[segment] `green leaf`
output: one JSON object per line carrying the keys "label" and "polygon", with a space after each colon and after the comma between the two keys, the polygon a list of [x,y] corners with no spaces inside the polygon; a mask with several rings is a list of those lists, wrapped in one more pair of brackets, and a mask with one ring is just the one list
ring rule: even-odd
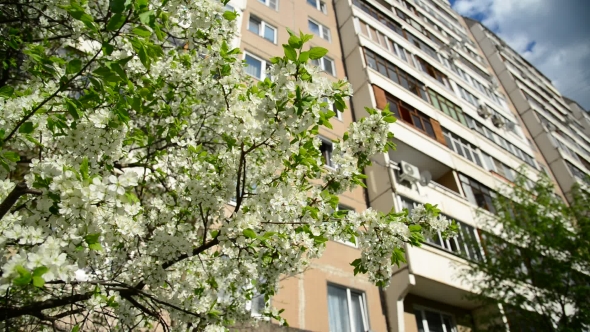
{"label": "green leaf", "polygon": [[294,62],[297,60],[297,53],[295,49],[291,46],[287,44],[283,44],[284,51],[287,58],[288,59]]}
{"label": "green leaf", "polygon": [[125,9],[128,4],[130,4],[130,1],[128,0],[110,0],[109,6],[110,6],[112,12],[115,13],[122,13]]}
{"label": "green leaf", "polygon": [[35,277],[40,277],[49,271],[49,270],[50,269],[45,266],[41,266],[36,268],[35,268],[32,275]]}
{"label": "green leaf", "polygon": [[93,234],[89,234],[84,237],[85,242],[90,245],[91,244],[98,243],[98,239],[100,238],[100,233],[97,233]]}
{"label": "green leaf", "polygon": [[146,25],[151,27],[153,24],[155,20],[155,13],[151,10],[149,10],[139,14],[139,18],[142,23]]}
{"label": "green leaf", "polygon": [[100,243],[92,243],[94,244],[89,244],[89,249],[96,251],[102,251],[103,248],[102,247]]}
{"label": "green leaf", "polygon": [[33,276],[32,279],[33,285],[38,288],[42,288],[44,286],[45,282],[45,281],[42,277],[38,276]]}
{"label": "green leaf", "polygon": [[89,165],[88,158],[86,157],[84,157],[80,166],[80,172],[82,176],[83,179],[85,180],[89,178]]}
{"label": "green leaf", "polygon": [[80,331],[80,327],[79,325],[75,325],[72,329],[71,332],[78,332]]}
{"label": "green leaf", "polygon": [[79,72],[81,70],[82,66],[82,61],[78,59],[74,59],[70,61],[69,61],[66,67],[66,74],[75,74]]}
{"label": "green leaf", "polygon": [[138,51],[138,55],[142,64],[147,68],[145,69],[150,69],[151,63],[150,59],[145,48],[145,47],[142,46]]}
{"label": "green leaf", "polygon": [[308,61],[309,57],[310,56],[309,51],[302,51],[304,52],[300,52],[299,59],[299,61],[303,63]]}
{"label": "green leaf", "polygon": [[255,232],[251,229],[248,228],[248,229],[243,230],[243,234],[245,237],[252,238],[256,238],[257,236]]}
{"label": "green leaf", "polygon": [[133,28],[131,32],[141,37],[147,37],[151,36],[152,32],[146,28],[141,26]]}
{"label": "green leaf", "polygon": [[112,70],[118,74],[123,80],[127,81],[128,77],[127,77],[126,73],[120,65],[119,63],[115,62],[113,62],[108,65]]}
{"label": "green leaf", "polygon": [[14,92],[14,88],[10,86],[7,85],[0,88],[0,97],[6,98],[10,98],[13,94]]}
{"label": "green leaf", "polygon": [[300,49],[302,47],[303,43],[300,38],[295,35],[291,35],[288,40],[288,44],[294,48],[296,49]]}
{"label": "green leaf", "polygon": [[319,47],[312,47],[311,49],[310,47],[309,54],[310,52],[309,58],[313,60],[317,60],[321,58],[327,54],[328,52],[329,51],[325,48]]}
{"label": "green leaf", "polygon": [[16,272],[20,275],[19,276],[13,280],[13,284],[17,286],[25,286],[31,283],[32,277],[31,273],[21,265],[17,265],[15,268]]}
{"label": "green leaf", "polygon": [[86,25],[86,27],[95,32],[97,32],[98,31],[95,25],[94,26],[94,21],[92,16],[85,12],[84,8],[77,3],[73,2],[71,2],[70,6],[68,6],[62,7],[67,10],[70,15],[76,19],[81,21],[82,22]]}
{"label": "green leaf", "polygon": [[19,133],[28,134],[34,131],[34,126],[32,122],[28,121],[24,123],[19,127]]}
{"label": "green leaf", "polygon": [[115,13],[108,22],[106,26],[106,30],[109,31],[115,31],[122,27],[126,20],[126,16],[120,13]]}
{"label": "green leaf", "polygon": [[229,21],[232,21],[236,19],[237,15],[237,13],[233,11],[226,11],[223,13],[223,17]]}
{"label": "green leaf", "polygon": [[102,44],[102,46],[103,52],[107,55],[111,55],[114,50],[114,46],[106,42]]}

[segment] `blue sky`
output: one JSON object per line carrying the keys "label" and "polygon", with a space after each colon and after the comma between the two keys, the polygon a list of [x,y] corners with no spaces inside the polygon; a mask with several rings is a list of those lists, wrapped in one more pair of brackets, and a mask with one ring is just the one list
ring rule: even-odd
{"label": "blue sky", "polygon": [[490,29],[495,32],[514,49],[535,66],[556,85],[559,91],[565,96],[575,100],[585,108],[590,111],[590,0],[450,0],[454,9],[461,14],[480,21]]}

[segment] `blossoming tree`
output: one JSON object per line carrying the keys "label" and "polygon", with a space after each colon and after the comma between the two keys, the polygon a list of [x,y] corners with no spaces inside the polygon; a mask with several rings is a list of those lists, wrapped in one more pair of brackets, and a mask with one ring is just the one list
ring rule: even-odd
{"label": "blossoming tree", "polygon": [[300,273],[324,248],[328,240],[354,240],[362,255],[351,264],[379,286],[386,286],[394,265],[402,260],[404,244],[420,245],[425,231],[446,229],[449,224],[432,205],[416,209],[413,215],[367,211],[345,214],[336,210],[340,193],[363,183],[363,168],[370,163],[369,156],[392,147],[388,140],[388,124],[395,120],[388,111],[368,110],[370,115],[351,125],[343,139],[335,144],[335,171],[322,167],[317,130],[334,116],[325,99],[343,111],[351,87],[345,82],[330,83],[307,60],[322,58],[326,49],[303,46],[312,36],[291,33],[284,57],[274,58],[266,80],[254,84],[244,76],[239,51],[227,45],[234,36],[235,13],[223,10],[223,4],[213,0],[98,0],[15,0],[0,7],[0,110],[0,313],[0,319],[6,328],[35,330],[45,328],[82,330],[94,328],[124,330],[159,326],[164,329],[217,329],[248,319],[247,304],[254,294],[266,294],[266,315],[283,322],[268,300],[277,290],[278,277]]}

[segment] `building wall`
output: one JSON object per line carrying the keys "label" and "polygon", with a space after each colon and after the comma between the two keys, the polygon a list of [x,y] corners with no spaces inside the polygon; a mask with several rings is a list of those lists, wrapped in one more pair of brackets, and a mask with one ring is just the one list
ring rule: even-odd
{"label": "building wall", "polygon": [[[478,22],[466,18],[473,34],[487,57],[501,84],[507,92],[537,148],[536,152],[538,159],[544,160],[548,166],[550,177],[558,184],[557,192],[563,197],[567,197],[572,186],[577,183],[587,185],[583,180],[584,174],[590,174],[590,136],[583,124],[587,118],[581,118],[575,108],[563,98],[550,81],[500,39]],[[579,169],[579,173],[574,173],[572,167]]]}

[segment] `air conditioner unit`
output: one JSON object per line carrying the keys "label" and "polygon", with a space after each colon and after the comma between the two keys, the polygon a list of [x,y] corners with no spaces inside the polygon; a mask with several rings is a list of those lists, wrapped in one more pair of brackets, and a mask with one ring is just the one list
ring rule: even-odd
{"label": "air conditioner unit", "polygon": [[479,116],[485,119],[489,118],[491,116],[491,112],[490,111],[484,103],[478,105],[478,107],[477,112]]}
{"label": "air conditioner unit", "polygon": [[400,174],[400,179],[403,180],[408,181],[412,183],[419,182],[421,178],[420,172],[418,168],[418,167],[415,166],[404,161],[401,161]]}
{"label": "air conditioner unit", "polygon": [[515,129],[516,125],[514,122],[508,121],[506,123],[506,128],[511,131]]}
{"label": "air conditioner unit", "polygon": [[493,115],[491,119],[492,119],[492,123],[497,127],[500,128],[504,127],[506,123],[502,117],[498,115]]}
{"label": "air conditioner unit", "polygon": [[546,131],[551,132],[556,130],[556,129],[555,125],[547,121],[543,121],[542,124],[543,127]]}
{"label": "air conditioner unit", "polygon": [[495,77],[491,77],[491,80],[490,89],[493,91],[497,90],[499,87],[499,83]]}

